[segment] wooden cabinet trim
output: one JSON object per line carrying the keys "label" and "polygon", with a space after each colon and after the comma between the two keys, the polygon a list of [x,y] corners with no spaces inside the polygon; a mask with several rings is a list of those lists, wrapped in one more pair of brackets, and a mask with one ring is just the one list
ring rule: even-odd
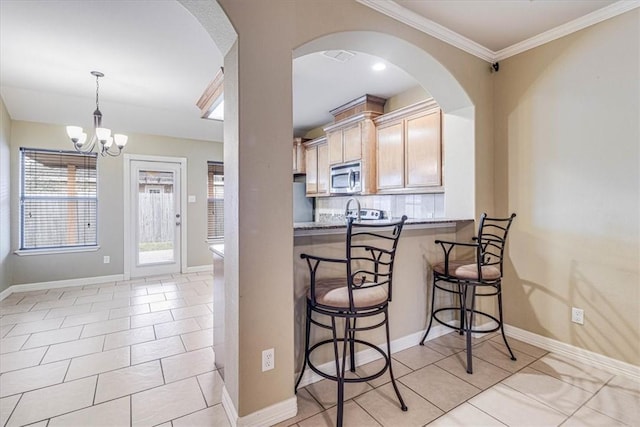
{"label": "wooden cabinet trim", "polygon": [[389,122],[405,119],[415,114],[424,114],[431,110],[436,111],[440,110],[439,106],[433,98],[428,99],[399,109],[377,117],[373,119],[376,125],[379,126]]}
{"label": "wooden cabinet trim", "polygon": [[326,136],[322,136],[317,138],[303,142],[302,145],[306,148],[307,148],[321,144],[326,142],[327,140]]}
{"label": "wooden cabinet trim", "polygon": [[322,129],[327,133],[342,129],[356,124],[360,122],[368,119],[373,120],[383,114],[381,113],[372,112],[368,111],[353,116],[348,118],[326,126]]}

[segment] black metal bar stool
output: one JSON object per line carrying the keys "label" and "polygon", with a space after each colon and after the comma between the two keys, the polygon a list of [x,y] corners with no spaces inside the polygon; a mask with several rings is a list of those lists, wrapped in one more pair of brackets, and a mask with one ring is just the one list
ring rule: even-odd
{"label": "black metal bar stool", "polygon": [[[302,253],[301,258],[306,259],[310,274],[310,287],[307,293],[304,363],[295,387],[296,392],[307,366],[320,376],[337,382],[337,426],[343,426],[344,383],[367,382],[379,377],[389,370],[392,383],[403,412],[407,409],[395,381],[391,364],[391,355],[389,332],[388,305],[392,298],[392,287],[393,269],[397,246],[406,217],[404,215],[399,221],[380,223],[357,223],[350,217],[347,223],[346,244],[346,257],[342,259],[325,258]],[[373,375],[357,378],[346,378],[345,373],[348,347],[351,372],[355,372],[355,343],[377,351],[385,361],[384,367]],[[336,375],[319,370],[310,360],[311,352],[325,345],[332,345],[335,361]],[[386,352],[372,343],[356,337],[356,333],[374,329],[384,326],[386,334]],[[318,279],[316,275],[321,264],[345,264],[345,276],[328,279]],[[310,337],[311,324],[331,331],[332,338],[320,341],[310,346]],[[363,318],[374,319],[363,326],[357,326],[356,321]],[[345,324],[341,329],[337,324],[339,319]],[[317,318],[326,319],[324,324]]]}
{"label": "black metal bar stool", "polygon": [[[507,341],[503,325],[502,289],[501,284],[505,246],[509,229],[516,214],[514,213],[506,218],[489,218],[485,212],[480,218],[478,235],[471,242],[465,243],[436,240],[435,244],[440,244],[444,252],[444,261],[432,265],[434,273],[431,304],[431,315],[427,329],[419,345],[423,345],[434,320],[443,325],[458,330],[460,334],[466,334],[467,373],[472,374],[472,349],[471,338],[474,333],[489,333],[500,330],[504,341],[512,360],[516,359]],[[497,298],[498,306],[498,317],[476,309],[476,298],[491,297]],[[456,248],[473,248],[475,259],[460,260],[450,259],[451,249]],[[452,295],[456,305],[443,307],[434,310],[437,291]],[[474,323],[476,316],[493,321],[497,326],[480,329]],[[446,314],[452,317],[458,316],[458,321],[453,325],[440,316]]]}

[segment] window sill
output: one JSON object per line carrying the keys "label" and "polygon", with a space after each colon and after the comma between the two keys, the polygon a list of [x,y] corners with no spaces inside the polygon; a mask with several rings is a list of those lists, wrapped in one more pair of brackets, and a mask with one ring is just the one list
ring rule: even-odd
{"label": "window sill", "polygon": [[210,244],[208,245],[217,244],[223,244],[224,242],[224,238],[222,237],[218,238],[211,238],[206,240],[205,243]]}
{"label": "window sill", "polygon": [[90,247],[66,248],[54,249],[55,248],[40,249],[18,250],[12,252],[19,256],[45,255],[58,254],[74,253],[85,252],[94,252],[99,250],[101,246],[94,246]]}

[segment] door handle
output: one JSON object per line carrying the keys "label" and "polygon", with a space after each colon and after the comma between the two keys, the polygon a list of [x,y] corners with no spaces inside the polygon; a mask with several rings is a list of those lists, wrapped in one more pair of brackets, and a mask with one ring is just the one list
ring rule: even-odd
{"label": "door handle", "polygon": [[176,221],[176,226],[180,226],[181,224],[181,222],[180,221]]}

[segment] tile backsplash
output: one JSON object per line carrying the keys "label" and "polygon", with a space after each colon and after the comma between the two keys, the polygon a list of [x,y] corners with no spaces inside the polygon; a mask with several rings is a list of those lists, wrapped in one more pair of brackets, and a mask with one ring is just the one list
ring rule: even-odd
{"label": "tile backsplash", "polygon": [[[359,201],[362,208],[370,208],[384,210],[392,217],[399,217],[406,214],[408,218],[416,218],[420,219],[431,218],[444,218],[444,193],[432,193],[428,194],[386,195],[353,196]],[[315,221],[323,221],[340,220],[344,218],[344,212],[346,203],[351,196],[335,196],[333,197],[324,197],[316,199],[315,210]],[[355,208],[353,204],[350,207]]]}

